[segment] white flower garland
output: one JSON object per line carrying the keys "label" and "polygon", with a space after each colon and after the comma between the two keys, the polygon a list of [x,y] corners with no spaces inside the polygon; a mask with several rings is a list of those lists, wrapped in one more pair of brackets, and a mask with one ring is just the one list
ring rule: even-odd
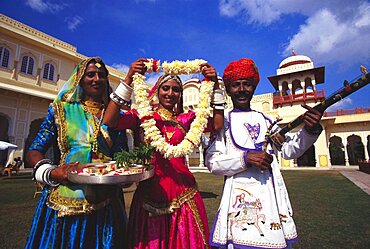
{"label": "white flower garland", "polygon": [[[161,153],[165,158],[178,157],[184,156],[191,153],[195,146],[199,144],[201,139],[201,135],[205,128],[210,114],[210,110],[209,105],[214,83],[213,81],[203,81],[201,84],[199,98],[199,104],[196,112],[196,116],[190,127],[190,129],[181,143],[175,146],[168,143],[162,135],[160,131],[156,126],[156,122],[153,117],[153,111],[150,106],[148,98],[147,85],[145,82],[145,76],[137,73],[133,77],[133,79],[135,98],[138,105],[139,118],[143,120],[141,126],[144,130],[144,134],[146,141],[150,141],[150,144],[155,147],[157,151]],[[174,75],[183,74],[200,73],[200,64],[207,63],[203,60],[193,60],[184,62],[180,61],[175,61],[171,63],[165,62],[162,65],[164,72]],[[154,61],[150,59],[149,63],[146,64],[148,72],[157,72],[160,70],[159,61]],[[153,70],[153,62],[159,63],[155,66],[157,70]]]}

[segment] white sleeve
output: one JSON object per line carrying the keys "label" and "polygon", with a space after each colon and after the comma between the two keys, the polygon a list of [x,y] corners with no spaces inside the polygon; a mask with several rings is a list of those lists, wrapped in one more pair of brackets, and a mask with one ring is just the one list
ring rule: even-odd
{"label": "white sleeve", "polygon": [[292,137],[288,135],[287,134],[286,139],[281,149],[282,153],[282,157],[285,159],[294,159],[299,157],[304,154],[304,153],[311,145],[315,143],[315,142],[319,136],[319,134],[312,134],[308,132],[307,132],[305,128],[302,128]]}
{"label": "white sleeve", "polygon": [[232,154],[228,154],[225,141],[225,131],[223,128],[210,142],[208,149],[206,150],[205,163],[210,172],[216,175],[232,176],[243,171],[247,170],[246,161],[246,152],[236,152]]}

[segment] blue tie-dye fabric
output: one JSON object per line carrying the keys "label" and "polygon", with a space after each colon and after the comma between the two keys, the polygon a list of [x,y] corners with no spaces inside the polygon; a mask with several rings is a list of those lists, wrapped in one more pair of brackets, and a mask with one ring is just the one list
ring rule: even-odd
{"label": "blue tie-dye fabric", "polygon": [[[106,186],[109,190],[110,203],[104,207],[89,214],[76,215],[72,215],[61,217],[57,216],[58,212],[47,206],[48,198],[51,190],[49,187],[45,187],[37,204],[29,235],[25,247],[27,248],[124,248],[126,232],[126,216],[122,190],[119,186]],[[90,127],[93,121],[91,115],[84,112],[80,103],[82,91],[78,84],[91,58],[87,58],[78,65],[54,101],[54,104],[62,104],[65,116],[65,121],[68,129],[66,138],[70,149],[64,158],[63,164],[77,161],[81,163],[87,163],[91,162],[91,148],[92,142]],[[50,107],[47,116],[42,124],[39,132],[28,150],[37,150],[44,154],[58,135],[58,125],[56,121],[56,116],[52,107]],[[84,198],[86,185],[70,185],[67,187],[62,185],[58,188],[63,189],[62,194],[72,198]],[[107,156],[112,156],[111,151],[117,151],[117,148],[110,148],[100,137],[99,142],[99,151]],[[114,135],[114,132],[110,132],[110,135]],[[114,143],[114,136],[111,136],[112,139]]]}

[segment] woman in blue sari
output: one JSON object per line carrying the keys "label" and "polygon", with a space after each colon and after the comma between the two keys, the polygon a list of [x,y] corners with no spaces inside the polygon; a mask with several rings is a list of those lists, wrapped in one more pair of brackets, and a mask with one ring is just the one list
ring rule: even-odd
{"label": "woman in blue sari", "polygon": [[[49,108],[47,117],[42,124],[39,132],[31,145],[27,154],[27,161],[34,166],[34,179],[45,186],[37,206],[25,248],[124,248],[126,217],[122,190],[119,186],[109,185],[80,185],[69,182],[67,176],[67,171],[87,163],[109,161],[113,155],[116,134],[101,123],[109,98],[108,70],[100,58],[95,57],[82,60],[77,66]],[[56,137],[61,155],[59,165],[43,157],[45,153],[55,139]]]}

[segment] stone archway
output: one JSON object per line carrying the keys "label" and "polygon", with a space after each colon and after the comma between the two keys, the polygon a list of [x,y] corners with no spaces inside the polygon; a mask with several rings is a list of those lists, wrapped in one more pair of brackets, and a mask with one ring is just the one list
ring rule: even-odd
{"label": "stone archway", "polygon": [[345,157],[344,146],[340,137],[336,136],[332,136],[329,140],[329,146],[330,160],[332,165],[345,165]]}
{"label": "stone archway", "polygon": [[[0,141],[10,142],[9,141],[9,137],[8,133],[9,129],[9,119],[5,116],[1,114],[0,115]],[[5,165],[7,158],[8,150],[2,150],[4,151],[0,151],[0,163],[3,165]]]}
{"label": "stone archway", "polygon": [[297,165],[298,167],[303,166],[314,167],[316,166],[315,153],[315,147],[313,144],[312,146],[307,149],[307,150],[302,156],[297,159]]}
{"label": "stone archway", "polygon": [[360,136],[353,134],[351,136],[347,137],[347,146],[348,160],[350,165],[358,165],[358,160],[363,160],[365,159],[364,146],[363,144]]}

